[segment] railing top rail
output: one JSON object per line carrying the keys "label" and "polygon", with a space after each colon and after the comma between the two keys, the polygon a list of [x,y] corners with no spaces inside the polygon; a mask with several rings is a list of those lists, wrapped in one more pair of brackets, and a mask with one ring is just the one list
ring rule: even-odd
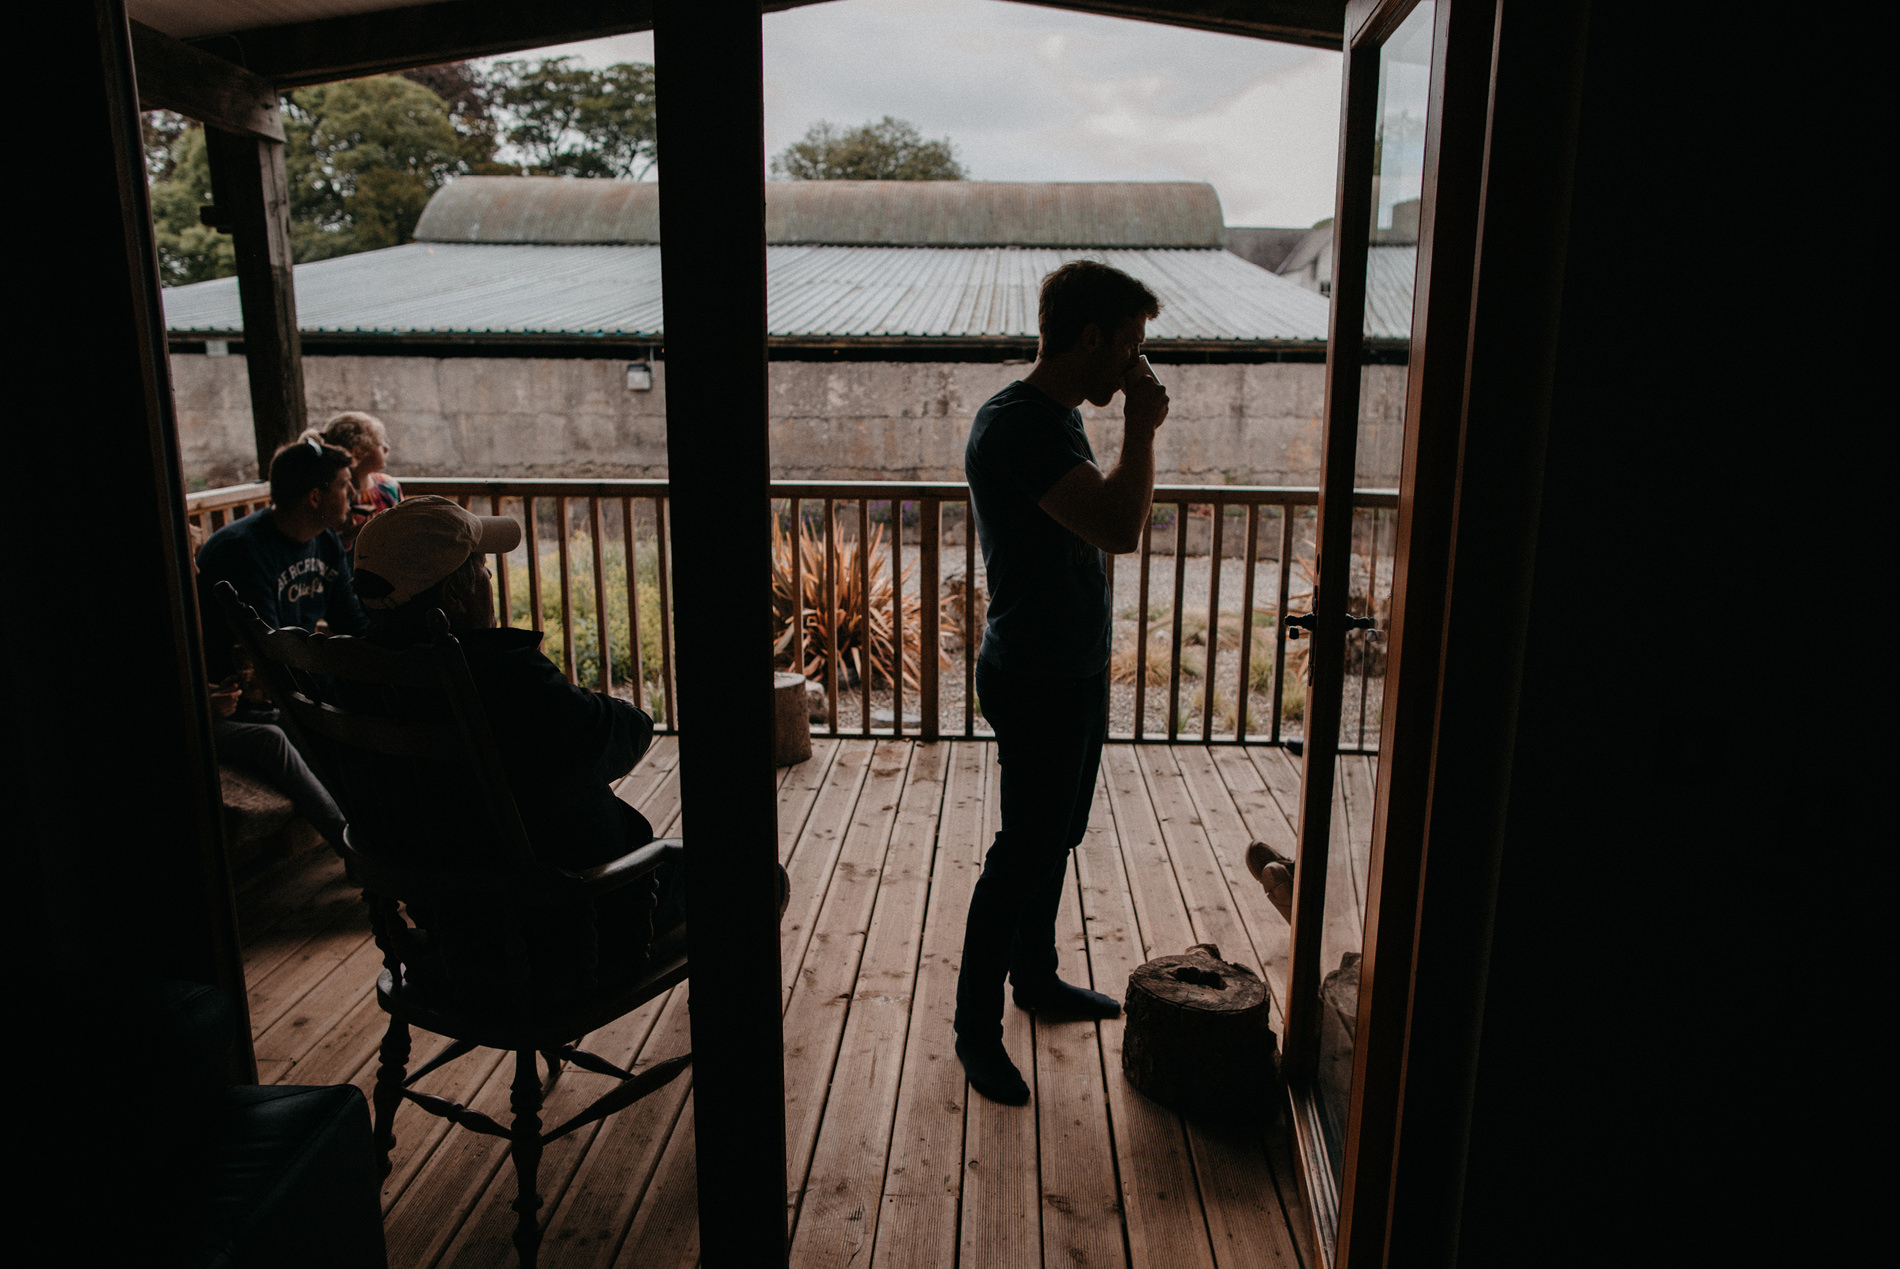
{"label": "railing top rail", "polygon": [[252,482],[246,484],[217,488],[187,494],[185,506],[187,515],[268,499],[269,487],[268,482]]}
{"label": "railing top rail", "polygon": [[446,495],[463,494],[560,496],[573,497],[650,497],[667,495],[671,483],[666,478],[532,478],[498,477],[492,478],[403,476],[399,479],[405,491]]}
{"label": "railing top rail", "polygon": [[[403,476],[402,485],[411,492],[450,495],[605,497],[665,497],[671,490],[667,478],[487,478]],[[775,481],[770,482],[769,493],[773,498],[834,499],[876,498],[964,500],[968,486],[958,481],[859,481],[837,480]],[[1246,505],[1316,505],[1319,489],[1310,486],[1169,485],[1156,485],[1153,502]],[[186,512],[196,513],[268,498],[268,484],[254,482],[188,494]],[[1398,506],[1398,490],[1389,488],[1362,488],[1353,493],[1354,506],[1388,508]]]}

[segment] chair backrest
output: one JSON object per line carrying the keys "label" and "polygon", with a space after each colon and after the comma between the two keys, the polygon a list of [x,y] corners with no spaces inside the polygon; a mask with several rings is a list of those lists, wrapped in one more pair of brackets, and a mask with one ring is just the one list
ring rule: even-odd
{"label": "chair backrest", "polygon": [[399,961],[408,927],[382,929],[398,899],[435,940],[448,972],[476,994],[491,995],[496,981],[506,981],[508,994],[523,995],[535,981],[589,972],[595,949],[591,903],[578,876],[539,859],[518,808],[460,646],[441,619],[433,640],[396,652],[353,637],[271,628],[222,581],[216,599],[300,748],[330,790],[349,824],[342,855],[376,912],[379,900],[391,905],[378,920],[378,939],[391,963]]}

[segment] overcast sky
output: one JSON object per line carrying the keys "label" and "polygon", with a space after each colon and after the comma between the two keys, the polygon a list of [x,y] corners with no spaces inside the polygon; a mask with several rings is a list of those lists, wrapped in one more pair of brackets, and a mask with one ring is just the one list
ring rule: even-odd
{"label": "overcast sky", "polygon": [[[764,17],[765,139],[768,160],[821,119],[850,127],[891,115],[916,125],[927,139],[950,137],[972,178],[994,180],[1205,180],[1216,186],[1228,225],[1306,226],[1332,214],[1341,57],[1337,53],[990,0],[835,0]],[[653,37],[648,33],[549,49],[530,56],[575,54],[591,65],[653,60]]]}

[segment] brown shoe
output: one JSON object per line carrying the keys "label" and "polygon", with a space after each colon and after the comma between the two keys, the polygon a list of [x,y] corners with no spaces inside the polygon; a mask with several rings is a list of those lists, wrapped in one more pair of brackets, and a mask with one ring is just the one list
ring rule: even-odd
{"label": "brown shoe", "polygon": [[1256,841],[1247,846],[1245,861],[1248,871],[1261,885],[1269,900],[1286,920],[1291,923],[1293,861],[1287,859],[1265,843]]}

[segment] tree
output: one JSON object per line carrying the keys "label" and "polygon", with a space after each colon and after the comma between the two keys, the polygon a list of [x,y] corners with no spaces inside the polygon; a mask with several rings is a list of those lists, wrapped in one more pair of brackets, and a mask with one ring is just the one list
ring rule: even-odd
{"label": "tree", "polygon": [[801,141],[793,143],[771,161],[772,175],[791,180],[967,180],[967,172],[957,159],[954,146],[948,137],[926,142],[913,125],[886,115],[880,122],[846,130],[823,120],[812,126]]}
{"label": "tree", "polygon": [[444,101],[428,89],[398,76],[381,76],[298,89],[285,102],[286,160],[290,185],[293,252],[300,262],[397,245],[410,239],[415,224],[434,191],[451,178],[468,170],[470,150],[452,125]]}
{"label": "tree", "polygon": [[[593,71],[560,58],[499,63],[487,72],[468,62],[299,89],[283,99],[293,258],[300,263],[406,243],[432,194],[457,174],[520,174],[524,165],[495,161],[502,140],[528,159],[527,171],[555,175],[640,178],[650,171],[657,157],[652,66],[628,62]],[[176,114],[154,111],[144,115],[145,146],[162,280],[168,286],[234,274],[235,258],[230,237],[200,223],[199,209],[213,201],[203,128]]]}
{"label": "tree", "polygon": [[572,57],[529,61],[502,61],[492,67],[493,99],[506,122],[505,141],[527,159],[526,169],[533,174],[641,179],[658,160],[653,66],[622,62],[599,70],[576,66]]}
{"label": "tree", "polygon": [[[443,100],[427,88],[401,77],[382,76],[296,90],[283,101],[293,258],[300,263],[398,244],[411,239],[416,221],[435,190],[458,173],[494,167],[492,131],[458,132]],[[151,194],[162,281],[171,285],[230,275],[236,271],[231,238],[200,223],[199,208],[213,201],[203,128],[193,123],[177,134],[163,160],[153,153],[168,121],[148,119],[148,169],[154,176]]]}

